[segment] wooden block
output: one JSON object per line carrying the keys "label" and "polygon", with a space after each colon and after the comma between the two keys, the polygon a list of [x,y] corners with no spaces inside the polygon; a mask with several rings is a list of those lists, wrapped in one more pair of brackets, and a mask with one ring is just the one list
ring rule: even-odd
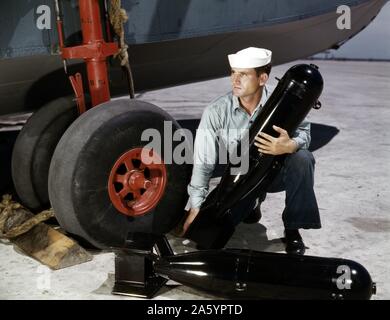
{"label": "wooden block", "polygon": [[0,233],[2,237],[8,239],[22,251],[27,255],[55,270],[68,267],[86,262],[92,260],[93,256],[80,246],[77,242],[51,227],[42,222],[39,218],[46,219],[54,214],[47,211],[35,216],[28,210],[16,203],[11,201],[10,197],[4,197],[0,207]]}
{"label": "wooden block", "polygon": [[86,262],[92,260],[92,256],[76,242],[63,234],[62,233],[43,223],[41,223],[36,226],[26,233],[11,240],[15,245],[28,255],[34,258],[54,270],[68,267]]}

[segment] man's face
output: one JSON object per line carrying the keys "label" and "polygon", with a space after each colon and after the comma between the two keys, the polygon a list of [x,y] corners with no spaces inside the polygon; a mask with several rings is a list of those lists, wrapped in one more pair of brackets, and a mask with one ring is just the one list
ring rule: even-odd
{"label": "man's face", "polygon": [[244,97],[252,95],[261,88],[260,87],[264,86],[268,78],[267,74],[263,73],[258,76],[255,69],[251,68],[245,69],[247,68],[231,68],[231,79],[233,95],[239,97]]}

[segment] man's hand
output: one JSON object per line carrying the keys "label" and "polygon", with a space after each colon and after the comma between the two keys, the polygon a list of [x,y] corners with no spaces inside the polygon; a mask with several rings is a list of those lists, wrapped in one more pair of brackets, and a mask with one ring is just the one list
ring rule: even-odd
{"label": "man's hand", "polygon": [[183,226],[183,228],[182,232],[180,236],[183,237],[185,234],[188,228],[193,221],[196,217],[198,214],[200,209],[198,208],[191,208],[188,213],[187,219],[186,220]]}
{"label": "man's hand", "polygon": [[279,155],[289,153],[293,153],[297,150],[298,146],[294,140],[290,138],[286,130],[276,126],[273,126],[273,129],[280,134],[277,138],[271,136],[265,133],[261,132],[255,137],[256,143],[255,141],[255,146],[257,146],[260,153],[274,155]]}

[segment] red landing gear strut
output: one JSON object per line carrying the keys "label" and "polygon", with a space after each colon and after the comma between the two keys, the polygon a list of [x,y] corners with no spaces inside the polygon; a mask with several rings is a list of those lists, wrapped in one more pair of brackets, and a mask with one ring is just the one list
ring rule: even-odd
{"label": "red landing gear strut", "polygon": [[[167,174],[165,166],[159,155],[151,151],[152,164],[145,164],[141,156],[142,148],[133,148],[120,155],[110,171],[107,188],[110,200],[113,206],[121,213],[128,216],[141,216],[154,209],[164,194],[167,181]],[[119,52],[119,46],[110,40],[110,35],[108,35],[109,43],[104,40],[100,8],[100,0],[79,0],[79,7],[83,45],[71,47],[65,47],[59,1],[56,2],[58,36],[63,59],[66,67],[66,59],[82,59],[86,62],[89,90],[93,107],[110,100],[110,91],[106,58]],[[85,98],[81,73],[78,73],[69,77],[75,94],[78,108],[80,114],[86,111]]]}
{"label": "red landing gear strut", "polygon": [[[62,23],[58,1],[56,1],[57,19],[57,26],[62,56],[63,60],[72,59],[84,59],[87,69],[88,82],[92,105],[94,106],[110,100],[110,93],[106,58],[117,53],[119,49],[117,43],[104,41],[101,19],[99,0],[79,0],[79,8],[83,41],[82,45],[71,47],[65,47],[63,34]],[[77,74],[69,77],[76,96],[77,103],[80,114],[86,111],[84,92],[81,74]]]}

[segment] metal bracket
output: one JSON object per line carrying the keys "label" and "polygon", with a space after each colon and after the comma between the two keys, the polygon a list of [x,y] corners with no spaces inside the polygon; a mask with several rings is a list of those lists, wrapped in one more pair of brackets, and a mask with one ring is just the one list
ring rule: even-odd
{"label": "metal bracket", "polygon": [[79,73],[77,73],[73,76],[68,76],[75,94],[79,115],[80,115],[86,111],[85,97],[84,92],[82,80],[82,75]]}
{"label": "metal bracket", "polygon": [[153,266],[154,260],[159,257],[153,253],[153,247],[155,246],[161,256],[173,255],[173,251],[164,235],[155,235],[144,233],[129,233],[124,247],[114,249],[115,255],[115,284],[111,294],[147,298],[153,298],[158,291],[164,286],[168,279],[162,277],[155,274]]}

